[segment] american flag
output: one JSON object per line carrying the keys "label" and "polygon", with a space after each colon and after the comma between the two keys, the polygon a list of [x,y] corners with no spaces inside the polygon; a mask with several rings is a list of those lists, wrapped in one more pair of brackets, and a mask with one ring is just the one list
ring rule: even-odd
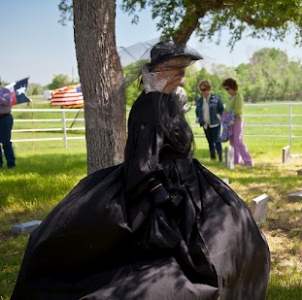
{"label": "american flag", "polygon": [[71,85],[73,86],[68,86],[57,89],[51,92],[51,105],[56,106],[60,106],[63,108],[82,108],[84,104],[83,95],[82,96],[81,86],[79,85]]}

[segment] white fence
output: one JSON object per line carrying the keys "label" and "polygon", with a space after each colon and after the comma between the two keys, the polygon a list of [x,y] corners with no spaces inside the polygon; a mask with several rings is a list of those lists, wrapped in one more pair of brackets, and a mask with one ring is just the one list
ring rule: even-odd
{"label": "white fence", "polygon": [[[258,114],[245,114],[243,118],[247,119],[246,126],[248,128],[252,127],[271,128],[287,128],[287,134],[246,134],[246,136],[264,137],[279,138],[284,138],[288,139],[288,143],[291,147],[294,139],[302,139],[302,102],[289,102],[285,103],[275,102],[270,103],[250,104],[245,104],[246,107],[255,108],[259,107],[260,108],[267,107],[274,108],[278,107],[282,107],[282,113],[268,114],[264,113]],[[248,120],[250,118],[261,118],[265,120],[266,118],[271,119],[275,119],[286,118],[287,122],[265,122],[249,123]],[[294,129],[301,129],[298,134],[294,134]],[[294,118],[300,118],[299,121],[301,122],[294,122]],[[294,109],[298,109],[301,110],[297,113],[294,113]]]}
{"label": "white fence", "polygon": [[[24,142],[32,142],[55,141],[63,141],[65,148],[67,148],[68,144],[68,140],[84,140],[85,138],[84,133],[85,129],[84,124],[84,118],[78,118],[79,113],[83,112],[83,109],[23,109],[13,109],[13,113],[27,113],[25,114],[39,113],[39,116],[43,116],[43,113],[61,115],[61,118],[38,118],[32,119],[25,118],[23,119],[15,118],[14,121],[15,124],[24,123],[30,124],[35,128],[17,129],[13,129],[12,132],[15,133],[19,133],[48,132],[49,136],[41,138],[18,138],[11,140],[15,143]],[[46,127],[40,128],[33,125],[40,125],[44,123],[49,124],[51,123],[61,127]],[[78,136],[68,136],[68,133],[73,131],[82,131],[82,135]],[[62,137],[54,137],[50,135],[54,132],[62,133]],[[65,114],[75,113],[75,116],[72,118],[67,118]],[[73,127],[74,124],[79,122],[83,123],[81,127]],[[70,126],[67,125],[68,122],[72,122]]]}
{"label": "white fence", "polygon": [[[62,141],[67,148],[68,144],[68,140],[84,140],[85,138],[84,134],[85,130],[84,123],[84,119],[78,116],[84,111],[80,109],[13,109],[13,114],[22,113],[22,116],[26,114],[29,116],[38,113],[39,118],[19,118],[15,117],[14,121],[17,129],[12,130],[14,134],[27,133],[48,133],[46,137],[30,138],[13,138],[13,143],[30,142],[57,141]],[[246,134],[246,136],[280,138],[288,139],[288,142],[291,147],[294,139],[302,138],[302,107],[302,103],[282,103],[278,103],[246,104],[246,107],[252,108],[263,107],[261,108],[268,107],[272,110],[278,106],[282,108],[282,113],[277,113],[273,114],[269,113],[245,114],[246,128],[283,128],[288,130],[284,131],[283,129],[283,134],[270,134],[257,132],[256,134]],[[56,115],[61,117],[53,118],[43,118],[44,113]],[[19,123],[30,124],[32,128],[18,128],[23,126]],[[287,122],[271,122],[275,118],[279,119],[282,118]],[[301,127],[301,134],[294,134],[294,130]],[[261,117],[261,122],[248,122],[251,117],[254,121]],[[54,132],[62,134],[60,136],[51,136]],[[299,117],[301,122],[294,122],[293,119]],[[299,107],[299,113],[294,113],[294,109]],[[66,114],[74,114],[72,118],[68,118]],[[77,132],[77,136],[69,136],[75,131]],[[80,123],[81,126],[77,127],[73,125]],[[198,126],[192,122],[191,127]],[[47,127],[42,127],[43,122]],[[270,122],[264,122],[268,118]],[[54,124],[53,126],[49,127],[50,124]],[[192,119],[193,114],[191,114]]]}

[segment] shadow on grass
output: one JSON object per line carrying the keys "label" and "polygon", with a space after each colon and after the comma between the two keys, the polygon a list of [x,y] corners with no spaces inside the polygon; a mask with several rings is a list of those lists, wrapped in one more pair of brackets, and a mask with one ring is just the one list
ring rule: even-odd
{"label": "shadow on grass", "polygon": [[12,292],[20,266],[28,236],[26,235],[22,235],[17,237],[12,237],[0,243],[0,254],[1,252],[0,259],[0,299],[6,300],[10,299],[10,296]]}

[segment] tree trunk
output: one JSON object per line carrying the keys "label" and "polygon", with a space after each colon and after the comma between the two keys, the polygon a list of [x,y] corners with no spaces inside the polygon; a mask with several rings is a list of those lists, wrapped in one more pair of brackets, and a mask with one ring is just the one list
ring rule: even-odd
{"label": "tree trunk", "polygon": [[122,161],[126,135],[126,131],[124,93],[124,82],[120,60],[116,49],[115,32],[115,14],[116,4],[114,0],[73,0],[74,22],[74,29],[76,53],[80,78],[84,100],[86,135],[88,174],[98,169],[114,165]]}

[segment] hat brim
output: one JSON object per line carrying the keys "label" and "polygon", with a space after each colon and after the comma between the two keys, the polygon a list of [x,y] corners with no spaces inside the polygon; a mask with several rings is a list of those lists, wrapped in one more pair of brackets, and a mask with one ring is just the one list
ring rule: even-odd
{"label": "hat brim", "polygon": [[151,59],[151,64],[154,65],[161,63],[174,58],[181,57],[189,58],[191,61],[195,61],[203,59],[203,57],[194,49],[187,47],[174,47],[174,49],[171,49],[169,53],[165,54],[160,54],[156,55],[156,58]]}

